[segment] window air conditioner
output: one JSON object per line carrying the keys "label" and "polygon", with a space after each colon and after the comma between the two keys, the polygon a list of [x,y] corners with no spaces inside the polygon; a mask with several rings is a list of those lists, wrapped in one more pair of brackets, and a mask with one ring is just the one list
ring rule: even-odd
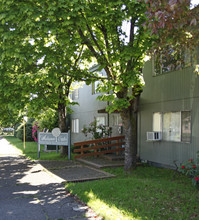
{"label": "window air conditioner", "polygon": [[147,132],[147,140],[150,141],[160,141],[162,138],[162,133],[160,132]]}

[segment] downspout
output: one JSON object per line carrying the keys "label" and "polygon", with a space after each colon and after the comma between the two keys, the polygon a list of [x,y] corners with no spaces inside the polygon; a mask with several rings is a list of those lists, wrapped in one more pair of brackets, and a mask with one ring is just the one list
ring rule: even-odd
{"label": "downspout", "polygon": [[[107,122],[108,128],[110,125],[110,116],[108,112],[107,113]],[[107,101],[107,105],[109,106],[109,101]]]}

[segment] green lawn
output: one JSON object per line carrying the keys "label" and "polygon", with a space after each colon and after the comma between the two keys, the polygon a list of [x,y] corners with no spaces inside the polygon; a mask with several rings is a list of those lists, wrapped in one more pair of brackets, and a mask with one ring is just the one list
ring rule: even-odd
{"label": "green lawn", "polygon": [[[16,138],[13,136],[4,136],[4,138],[8,141],[14,146],[20,150],[21,150],[23,154],[27,157],[32,160],[38,160],[37,155],[37,143],[35,142],[26,142],[25,145],[25,149],[24,151],[23,143],[20,139]],[[60,153],[56,154],[56,152],[48,152],[50,153],[43,152],[44,147],[45,146],[41,145],[40,158],[40,160],[65,160],[68,158],[64,158],[60,157]]]}
{"label": "green lawn", "polygon": [[105,170],[116,175],[116,178],[113,178],[104,180],[76,183],[69,183],[65,186],[70,190],[70,192],[76,195],[83,201],[89,205],[96,213],[102,216],[106,219],[114,220],[123,219],[121,220],[134,219],[147,219],[151,220],[162,219],[177,219],[175,220],[184,219],[199,219],[199,190],[193,187],[190,179],[177,173],[177,174],[172,170],[150,167],[144,166],[146,167],[139,167],[130,174],[125,174],[122,168],[107,169]]}

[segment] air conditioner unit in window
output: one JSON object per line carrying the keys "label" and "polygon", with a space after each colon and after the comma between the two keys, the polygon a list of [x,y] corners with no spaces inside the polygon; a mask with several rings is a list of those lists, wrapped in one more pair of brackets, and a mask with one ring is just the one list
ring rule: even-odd
{"label": "air conditioner unit in window", "polygon": [[162,138],[162,132],[147,132],[147,140],[150,141],[160,141]]}

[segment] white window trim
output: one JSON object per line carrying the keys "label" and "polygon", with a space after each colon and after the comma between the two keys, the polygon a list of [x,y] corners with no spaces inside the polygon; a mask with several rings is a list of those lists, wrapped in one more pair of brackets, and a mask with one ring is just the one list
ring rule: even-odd
{"label": "white window trim", "polygon": [[77,119],[72,119],[71,124],[71,129],[72,133],[79,133],[79,119],[75,118]]}

